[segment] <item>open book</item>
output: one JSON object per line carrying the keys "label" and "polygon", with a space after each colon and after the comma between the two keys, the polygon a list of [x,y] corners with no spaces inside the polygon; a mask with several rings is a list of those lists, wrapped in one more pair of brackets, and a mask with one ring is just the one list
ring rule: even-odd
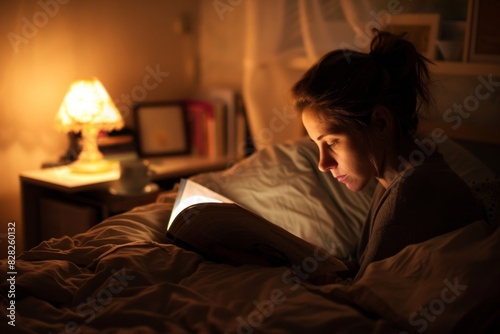
{"label": "open book", "polygon": [[249,264],[256,264],[272,266],[287,266],[297,269],[315,276],[347,270],[345,264],[320,247],[312,244],[296,236],[225,197],[191,180],[182,179],[169,223],[166,234],[177,245],[195,251],[216,262],[224,262],[236,265]]}

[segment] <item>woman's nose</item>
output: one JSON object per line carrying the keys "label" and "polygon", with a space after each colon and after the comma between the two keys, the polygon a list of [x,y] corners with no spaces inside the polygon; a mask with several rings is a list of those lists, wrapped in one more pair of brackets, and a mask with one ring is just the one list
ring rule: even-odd
{"label": "woman's nose", "polygon": [[320,153],[318,165],[318,169],[322,172],[326,172],[333,168],[336,168],[338,164],[336,160],[331,156],[323,153]]}

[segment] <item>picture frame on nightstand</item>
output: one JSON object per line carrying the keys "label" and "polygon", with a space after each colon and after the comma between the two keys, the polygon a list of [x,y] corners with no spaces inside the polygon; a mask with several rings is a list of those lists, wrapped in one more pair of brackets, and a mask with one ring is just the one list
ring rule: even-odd
{"label": "picture frame on nightstand", "polygon": [[439,32],[440,14],[436,13],[419,13],[417,14],[400,14],[392,16],[386,29],[395,34],[404,34],[404,38],[408,40],[414,44],[417,50],[427,58],[431,60],[436,59],[436,44]]}
{"label": "picture frame on nightstand", "polygon": [[145,102],[135,104],[133,108],[133,114],[136,130],[136,138],[138,154],[141,158],[165,156],[190,154],[190,147],[188,131],[188,121],[184,103],[181,101],[157,101],[155,102]]}
{"label": "picture frame on nightstand", "polygon": [[479,62],[500,63],[500,36],[498,26],[498,14],[500,10],[500,1],[496,0],[470,0],[469,7],[469,24],[467,32],[468,48],[466,55],[468,62]]}

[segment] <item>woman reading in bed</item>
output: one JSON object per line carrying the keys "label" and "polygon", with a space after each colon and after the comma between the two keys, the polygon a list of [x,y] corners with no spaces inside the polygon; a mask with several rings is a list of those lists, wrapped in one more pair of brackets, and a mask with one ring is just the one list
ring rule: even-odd
{"label": "woman reading in bed", "polygon": [[357,263],[353,271],[357,280],[362,275],[368,264],[394,255],[408,245],[421,242],[446,233],[483,218],[483,214],[466,184],[450,168],[437,151],[437,143],[430,138],[419,139],[415,136],[418,124],[418,115],[429,107],[432,99],[429,89],[430,76],[427,67],[428,60],[418,53],[413,45],[401,37],[385,32],[378,32],[371,44],[371,50],[368,54],[355,51],[336,50],[327,54],[305,73],[292,89],[293,102],[311,139],[316,143],[319,149],[319,170],[330,173],[350,190],[356,192],[361,190],[375,177],[378,182],[359,244]]}

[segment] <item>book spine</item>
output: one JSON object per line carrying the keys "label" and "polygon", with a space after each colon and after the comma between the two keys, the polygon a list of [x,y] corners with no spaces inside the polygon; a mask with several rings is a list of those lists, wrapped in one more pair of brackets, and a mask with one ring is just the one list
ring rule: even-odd
{"label": "book spine", "polygon": [[213,158],[217,158],[240,159],[248,155],[248,141],[249,135],[247,122],[242,98],[239,92],[229,88],[213,88],[205,91],[199,96],[188,101],[187,108],[190,114],[192,151],[201,156],[207,156]]}
{"label": "book spine", "polygon": [[186,101],[186,105],[190,126],[190,134],[192,146],[192,150],[196,155],[203,156],[207,156],[209,148],[209,124],[212,117],[212,105],[204,101],[191,101]]}
{"label": "book spine", "polygon": [[237,124],[236,115],[236,107],[235,96],[236,94],[234,90],[227,88],[216,88],[208,90],[208,95],[211,99],[220,103],[224,104],[225,108],[225,114],[223,123],[225,135],[224,144],[224,155],[231,159],[235,157],[237,152],[236,137]]}
{"label": "book spine", "polygon": [[228,140],[227,135],[227,111],[225,103],[222,101],[214,102],[214,124],[213,153],[213,157],[217,158],[219,157],[223,157],[227,155],[227,144]]}

